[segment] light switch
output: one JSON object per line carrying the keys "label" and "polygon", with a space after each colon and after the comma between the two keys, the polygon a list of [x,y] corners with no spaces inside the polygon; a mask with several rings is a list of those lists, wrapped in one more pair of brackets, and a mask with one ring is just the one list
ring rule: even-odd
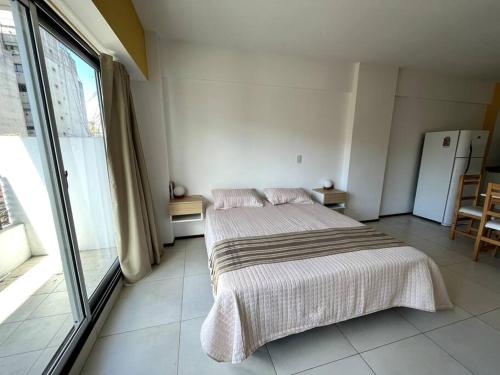
{"label": "light switch", "polygon": [[296,161],[297,159],[297,164],[301,164],[302,162],[302,155],[297,155]]}

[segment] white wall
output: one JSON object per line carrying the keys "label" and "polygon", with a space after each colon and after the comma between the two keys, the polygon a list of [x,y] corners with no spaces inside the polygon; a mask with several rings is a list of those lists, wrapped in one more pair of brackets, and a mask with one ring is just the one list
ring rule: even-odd
{"label": "white wall", "polygon": [[385,215],[412,212],[422,147],[425,132],[433,131],[463,129],[480,129],[483,123],[486,106],[490,101],[493,93],[493,83],[426,73],[409,69],[401,69],[399,75],[389,147],[380,215]]}
{"label": "white wall", "polygon": [[15,225],[11,225],[0,230],[0,278],[13,270],[22,264],[31,257],[31,253],[27,239],[24,226],[23,224],[17,224]]}
{"label": "white wall", "polygon": [[[162,59],[168,126],[167,135],[171,178],[177,183],[185,185],[189,194],[201,194],[211,199],[211,189],[230,187],[254,187],[260,189],[273,186],[301,186],[307,188],[318,187],[323,179],[331,177],[339,186],[346,185],[342,178],[346,131],[346,117],[352,90],[353,63],[325,63],[295,57],[250,53],[184,44],[163,43],[162,48]],[[303,158],[302,164],[297,164],[296,157],[300,154]]]}
{"label": "white wall", "polygon": [[[6,192],[8,206],[14,224],[23,223],[32,255],[59,255],[59,246],[43,169],[36,137],[0,136],[0,150],[10,157],[0,159],[0,173]],[[110,193],[108,181],[106,160],[102,138],[78,137],[66,137],[59,140],[66,170],[68,171],[68,188],[78,242],[80,250],[88,250],[114,247],[115,242]]]}
{"label": "white wall", "polygon": [[131,87],[139,130],[149,178],[159,240],[163,244],[173,242],[173,234],[167,210],[169,198],[169,172],[167,152],[166,123],[164,109],[164,95],[159,52],[158,39],[154,33],[146,32],[146,42],[148,55],[149,73],[149,78],[148,82],[136,81],[131,81]]}
{"label": "white wall", "polygon": [[352,113],[349,117],[352,121],[352,132],[348,166],[348,172],[346,188],[349,193],[349,202],[346,210],[346,214],[358,220],[371,220],[379,218],[379,214],[388,144],[393,112],[394,98],[399,67],[380,65],[357,63],[355,75],[356,75],[355,100],[351,107]]}
{"label": "white wall", "polygon": [[[421,143],[425,131],[450,129],[479,128],[483,120],[485,105],[491,99],[493,83],[461,79],[389,66],[320,61],[292,56],[254,53],[183,43],[160,41],[159,54],[163,87],[148,91],[137,91],[133,96],[141,103],[138,117],[148,120],[156,109],[158,96],[163,99],[167,146],[152,143],[146,148],[154,173],[160,170],[177,183],[186,186],[189,194],[201,194],[210,199],[212,188],[235,187],[300,186],[313,189],[325,178],[332,178],[337,186],[348,190],[350,197],[348,214],[361,220],[377,219],[379,215],[412,211]],[[140,131],[156,142],[162,135],[156,124],[161,124],[161,115],[147,124],[151,128]],[[161,208],[166,200],[162,197],[155,205]],[[302,165],[296,162],[297,155],[303,155]]]}

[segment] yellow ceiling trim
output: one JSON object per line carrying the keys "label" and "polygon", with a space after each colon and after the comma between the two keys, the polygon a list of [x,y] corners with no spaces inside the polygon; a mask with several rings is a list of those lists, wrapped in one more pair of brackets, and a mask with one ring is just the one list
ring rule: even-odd
{"label": "yellow ceiling trim", "polygon": [[92,0],[94,4],[121,42],[146,77],[148,77],[148,65],[144,29],[136,12],[131,0],[118,0],[114,1],[104,0]]}

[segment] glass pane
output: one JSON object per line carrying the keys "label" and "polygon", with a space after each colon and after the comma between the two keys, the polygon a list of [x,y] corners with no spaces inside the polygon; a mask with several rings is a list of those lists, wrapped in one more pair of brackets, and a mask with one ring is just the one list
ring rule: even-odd
{"label": "glass pane", "polygon": [[52,189],[47,160],[49,154],[40,138],[42,126],[33,119],[32,110],[36,109],[31,89],[28,65],[21,59],[19,40],[10,6],[0,5],[0,230],[0,373],[41,373],[69,333],[76,328],[82,309],[71,303],[73,295],[69,296],[61,255],[63,251],[53,209],[57,194]]}
{"label": "glass pane", "polygon": [[100,109],[100,99],[97,82],[97,71],[49,32],[42,28],[41,36],[55,117],[63,161],[67,173],[68,187],[72,212],[88,296],[90,297],[117,258],[112,215],[112,210],[103,132]]}

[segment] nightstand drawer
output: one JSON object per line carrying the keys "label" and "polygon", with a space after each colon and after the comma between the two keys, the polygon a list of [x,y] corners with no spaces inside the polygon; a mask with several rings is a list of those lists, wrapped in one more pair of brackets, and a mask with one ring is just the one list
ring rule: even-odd
{"label": "nightstand drawer", "polygon": [[335,189],[330,190],[326,190],[322,188],[313,189],[313,195],[321,204],[326,205],[338,204],[343,203],[344,205],[347,201],[347,192]]}
{"label": "nightstand drawer", "polygon": [[324,200],[323,204],[327,204],[342,203],[346,202],[347,198],[347,194],[344,192],[337,192],[329,194],[331,193],[324,194]]}
{"label": "nightstand drawer", "polygon": [[184,198],[175,199],[169,202],[169,210],[170,216],[175,216],[197,214],[203,214],[203,198],[200,196],[189,196]]}

